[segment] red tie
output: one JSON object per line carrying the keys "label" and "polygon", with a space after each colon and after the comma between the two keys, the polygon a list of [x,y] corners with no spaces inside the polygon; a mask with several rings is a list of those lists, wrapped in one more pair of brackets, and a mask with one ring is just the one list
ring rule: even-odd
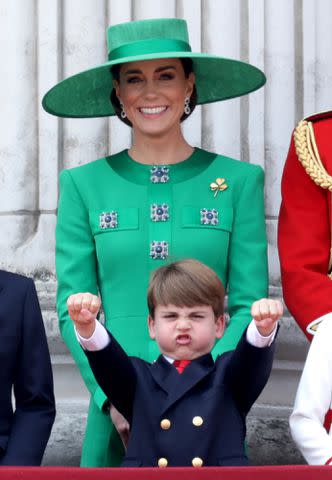
{"label": "red tie", "polygon": [[191,360],[175,360],[173,364],[177,370],[179,374],[182,374],[184,370],[191,362]]}

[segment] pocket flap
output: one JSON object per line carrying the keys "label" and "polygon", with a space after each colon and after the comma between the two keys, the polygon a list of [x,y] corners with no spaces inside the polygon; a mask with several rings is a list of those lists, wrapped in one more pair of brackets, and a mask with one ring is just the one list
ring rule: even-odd
{"label": "pocket flap", "polygon": [[[208,205],[203,207],[193,206],[187,206],[183,207],[182,216],[182,227],[187,228],[210,228],[224,230],[230,232],[232,231],[233,219],[233,209],[229,207],[220,207],[216,208],[215,206]],[[211,218],[212,216],[211,220],[207,218],[207,212]]]}
{"label": "pocket flap", "polygon": [[139,210],[135,207],[121,207],[113,206],[102,210],[93,210],[89,212],[89,217],[90,225],[93,235],[95,235],[125,230],[139,229]]}

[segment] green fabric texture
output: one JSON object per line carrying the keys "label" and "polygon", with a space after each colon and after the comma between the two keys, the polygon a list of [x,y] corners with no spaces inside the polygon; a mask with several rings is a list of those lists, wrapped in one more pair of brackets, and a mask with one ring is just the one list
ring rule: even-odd
{"label": "green fabric texture", "polygon": [[74,75],[62,81],[49,90],[44,97],[42,103],[45,110],[53,115],[78,118],[110,116],[115,114],[114,109],[110,101],[110,96],[113,86],[113,81],[110,69],[113,65],[130,62],[161,58],[192,58],[195,73],[198,104],[203,104],[228,99],[247,94],[263,86],[266,80],[265,76],[261,70],[247,63],[232,59],[223,58],[203,53],[192,53],[188,37],[187,25],[185,21],[180,19],[153,19],[125,23],[109,27],[108,32],[108,61],[103,64]]}
{"label": "green fabric texture", "polygon": [[[168,262],[188,258],[195,258],[205,263],[215,270],[229,290],[228,307],[230,321],[223,338],[215,345],[214,355],[233,349],[250,320],[250,309],[252,302],[267,295],[268,278],[263,196],[264,175],[262,168],[197,149],[185,162],[169,166],[169,180],[166,184],[150,182],[151,166],[139,164],[131,159],[127,151],[60,173],[60,195],[56,236],[56,266],[58,278],[57,304],[61,333],[75,360],[92,397],[83,451],[82,463],[86,466],[110,466],[112,453],[108,452],[112,426],[108,416],[102,410],[106,398],[94,379],[86,358],[76,339],[71,321],[67,313],[66,300],[70,294],[87,291],[101,294],[106,325],[128,353],[153,362],[159,354],[156,343],[148,337],[146,293],[150,271]],[[165,260],[150,258],[150,245],[152,241],[169,241],[169,257]],[[168,204],[170,220],[157,222],[151,220],[151,204]],[[117,212],[119,224],[114,228],[102,229],[99,216],[106,212]],[[202,225],[201,210],[205,208],[218,210],[219,223],[215,225]],[[224,178],[228,188],[215,194],[209,186],[219,178]]]}

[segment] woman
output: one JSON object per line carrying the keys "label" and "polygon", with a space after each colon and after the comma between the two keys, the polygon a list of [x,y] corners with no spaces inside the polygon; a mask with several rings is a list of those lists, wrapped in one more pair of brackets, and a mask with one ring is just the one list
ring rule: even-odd
{"label": "woman", "polygon": [[194,110],[195,105],[239,96],[259,88],[266,81],[263,73],[251,65],[236,61],[191,52],[185,21],[176,19],[156,19],[117,25],[108,29],[109,61],[100,66],[66,79],[48,92],[43,101],[44,108],[52,114],[71,117],[90,117],[116,115],[133,128],[133,144],[130,149],[83,166],[62,172],[57,231],[58,310],[61,332],[79,367],[92,396],[82,458],[82,466],[106,466],[118,464],[121,453],[121,443],[112,439],[117,434],[111,423],[105,406],[106,399],[91,373],[84,355],[76,341],[66,306],[68,295],[82,291],[101,294],[107,324],[130,355],[135,355],[151,361],[159,355],[156,346],[149,338],[146,327],[147,310],[145,295],[150,271],[169,261],[189,257],[198,259],[213,268],[230,290],[228,306],[231,319],[225,335],[215,348],[215,355],[234,348],[250,319],[250,304],[257,299],[267,295],[267,267],[263,196],[263,171],[258,167],[191,147],[184,138],[179,124]]}

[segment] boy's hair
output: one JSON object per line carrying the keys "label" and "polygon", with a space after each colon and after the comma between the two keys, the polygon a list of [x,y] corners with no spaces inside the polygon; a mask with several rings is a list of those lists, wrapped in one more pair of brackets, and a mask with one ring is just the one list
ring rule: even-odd
{"label": "boy's hair", "polygon": [[196,260],[191,259],[187,259],[163,266],[152,272],[149,283],[147,299],[149,312],[152,318],[154,318],[155,308],[159,305],[167,305],[171,304],[180,307],[192,307],[206,305],[211,306],[216,317],[222,315],[224,311],[224,301],[225,291],[222,282],[214,271],[204,264]]}

